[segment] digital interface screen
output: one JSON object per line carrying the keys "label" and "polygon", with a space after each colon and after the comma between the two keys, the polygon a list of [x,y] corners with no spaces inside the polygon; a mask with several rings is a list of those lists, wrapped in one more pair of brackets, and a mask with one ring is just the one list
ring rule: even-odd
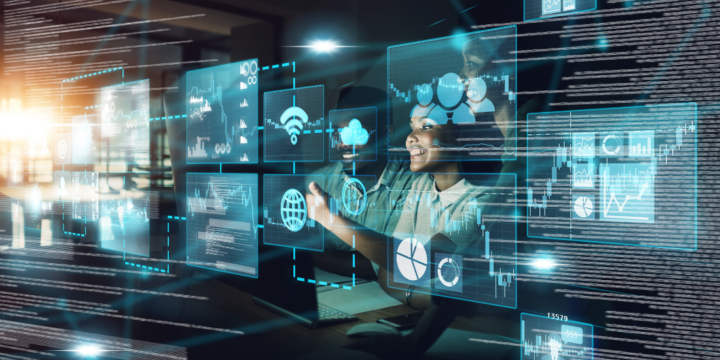
{"label": "digital interface screen", "polygon": [[74,220],[95,221],[99,220],[99,173],[95,172],[72,172],[72,217]]}
{"label": "digital interface screen", "polygon": [[[132,164],[149,165],[150,150],[149,117],[149,80],[142,80],[113,86],[101,88],[101,140],[104,144],[101,148],[103,161],[107,163],[118,164]],[[88,143],[88,136],[77,141]],[[87,146],[84,150],[88,150]]]}
{"label": "digital interface screen", "polygon": [[314,219],[326,216],[323,212],[323,198],[313,195],[305,196],[310,193],[306,183],[315,182],[324,188],[325,181],[323,175],[263,175],[263,235],[265,244],[319,251],[324,251],[324,228]]}
{"label": "digital interface screen", "polygon": [[323,133],[325,128],[324,109],[324,86],[312,86],[307,87],[269,92],[264,92],[264,161],[269,162],[319,162],[324,160],[324,138]]}
{"label": "digital interface screen", "polygon": [[55,164],[68,164],[72,163],[73,149],[73,138],[72,133],[66,133],[64,134],[59,134],[55,136]]}
{"label": "digital interface screen", "polygon": [[421,177],[411,189],[403,191],[400,197],[403,212],[397,226],[388,238],[388,286],[405,290],[410,285],[415,286],[414,291],[441,296],[511,308],[517,307],[517,278],[516,185],[515,175],[485,174],[461,174],[463,179],[439,195],[433,188],[435,183]]}
{"label": "digital interface screen", "polygon": [[558,16],[593,10],[597,9],[597,0],[524,0],[524,21],[529,21],[542,19],[544,18]]}
{"label": "digital interface screen", "polygon": [[[718,32],[720,1],[686,0],[359,1],[99,0],[64,1],[4,0],[0,80],[0,359],[84,359],[171,360],[341,358],[338,347],[359,357],[399,360],[443,359],[584,360],[718,360],[718,304],[715,278],[720,277],[720,90]],[[404,336],[381,335],[394,325]]]}
{"label": "digital interface screen", "polygon": [[670,105],[528,114],[528,142],[529,148],[527,204],[528,210],[528,235],[536,237],[694,250],[697,245],[697,141],[698,126],[695,104],[672,104]]}
{"label": "digital interface screen", "polygon": [[329,112],[329,154],[329,161],[341,161],[345,162],[358,161],[377,161],[377,108],[373,107],[363,108],[335,110]]}
{"label": "digital interface screen", "polygon": [[[325,191],[329,194],[335,194],[335,196],[328,196],[328,207],[329,211],[328,218],[328,226],[333,227],[354,227],[375,230],[380,229],[380,224],[377,223],[377,214],[378,204],[368,197],[368,193],[376,186],[376,177],[372,175],[357,175],[353,176],[341,175],[328,175]],[[346,225],[339,221],[341,219],[348,219],[353,221],[352,226]],[[384,220],[387,214],[382,214],[380,222]]]}
{"label": "digital interface screen", "polygon": [[585,359],[590,360],[594,358],[593,335],[594,325],[567,320],[563,320],[545,316],[521,313],[521,360],[556,360]]}
{"label": "digital interface screen", "polygon": [[258,70],[258,59],[251,59],[235,63],[191,71],[186,74],[187,92],[185,101],[187,117],[187,163],[258,163]]}
{"label": "digital interface screen", "polygon": [[100,243],[102,248],[146,257],[150,256],[150,220],[158,218],[158,194],[148,188],[146,174],[124,173],[102,173],[99,182],[101,198],[99,215],[100,231]]}
{"label": "digital interface screen", "polygon": [[84,165],[97,163],[99,159],[101,145],[100,142],[101,137],[100,116],[96,114],[73,116],[72,139],[72,164]]}
{"label": "digital interface screen", "polygon": [[187,179],[187,264],[250,277],[258,277],[258,209],[258,174],[235,174],[189,173]]}
{"label": "digital interface screen", "polygon": [[420,129],[424,126],[440,126],[446,135],[438,141],[430,143],[419,142],[411,145],[423,149],[438,148],[444,161],[516,159],[516,147],[517,71],[515,62],[516,38],[516,27],[501,28],[388,47],[388,86],[389,104],[393,112],[393,121],[396,131],[394,140],[388,144],[387,153],[409,158],[409,148],[405,141],[412,128]]}

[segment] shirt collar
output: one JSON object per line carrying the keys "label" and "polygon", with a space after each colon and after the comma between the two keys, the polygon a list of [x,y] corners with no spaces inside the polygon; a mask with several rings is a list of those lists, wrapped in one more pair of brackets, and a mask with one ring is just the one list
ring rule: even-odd
{"label": "shirt collar", "polygon": [[455,184],[450,188],[444,191],[438,191],[435,182],[435,179],[432,180],[432,190],[431,197],[433,202],[439,199],[443,207],[448,207],[453,204],[466,194],[471,191],[474,186],[465,179],[463,179]]}

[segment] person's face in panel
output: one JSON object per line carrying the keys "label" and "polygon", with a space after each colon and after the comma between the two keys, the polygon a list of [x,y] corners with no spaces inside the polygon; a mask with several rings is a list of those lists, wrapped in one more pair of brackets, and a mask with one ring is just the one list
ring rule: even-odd
{"label": "person's face in panel", "polygon": [[463,52],[463,57],[464,63],[462,71],[460,76],[465,82],[480,75],[484,64],[484,60],[479,57],[478,54],[473,53],[466,48]]}
{"label": "person's face in panel", "polygon": [[406,137],[406,146],[411,156],[411,162],[410,167],[411,171],[421,173],[428,173],[441,172],[448,166],[447,156],[455,153],[455,150],[447,149],[454,146],[455,141],[450,130],[451,125],[439,125],[434,121],[426,117],[415,116],[411,118],[410,125],[412,132]]}

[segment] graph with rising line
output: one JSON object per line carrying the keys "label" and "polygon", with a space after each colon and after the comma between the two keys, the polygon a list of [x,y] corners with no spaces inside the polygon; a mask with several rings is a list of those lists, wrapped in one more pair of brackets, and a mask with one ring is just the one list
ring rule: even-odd
{"label": "graph with rising line", "polygon": [[561,5],[562,1],[563,0],[542,0],[542,14],[544,15],[557,13],[562,11]]}
{"label": "graph with rising line", "polygon": [[258,203],[258,174],[235,174],[189,173],[186,178],[187,184],[187,264],[250,277],[258,277],[258,228],[256,210]]}
{"label": "graph with rising line", "polygon": [[601,181],[601,203],[603,207],[600,216],[600,220],[610,221],[654,223],[654,193],[655,171],[653,163],[624,163],[622,164],[601,164],[599,169]]}
{"label": "graph with rising line", "polygon": [[258,152],[258,67],[257,58],[239,62],[188,72],[186,76],[187,150],[187,163],[257,163]]}

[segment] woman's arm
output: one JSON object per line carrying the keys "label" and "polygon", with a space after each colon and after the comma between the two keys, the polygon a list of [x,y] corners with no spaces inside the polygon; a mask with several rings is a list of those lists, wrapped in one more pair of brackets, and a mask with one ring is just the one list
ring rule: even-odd
{"label": "woman's arm", "polygon": [[317,213],[328,214],[329,212],[327,194],[313,181],[309,186],[311,193],[305,196],[308,203],[315,203],[313,196],[318,196],[323,198],[322,206],[322,211],[318,212],[316,210],[314,220],[322,225],[333,233],[344,242],[363,254],[366,258],[384,268],[387,263],[387,239],[385,235],[369,230],[363,229],[363,226],[351,220],[341,217],[334,219],[333,227],[329,227],[327,221],[327,216],[318,217]]}

